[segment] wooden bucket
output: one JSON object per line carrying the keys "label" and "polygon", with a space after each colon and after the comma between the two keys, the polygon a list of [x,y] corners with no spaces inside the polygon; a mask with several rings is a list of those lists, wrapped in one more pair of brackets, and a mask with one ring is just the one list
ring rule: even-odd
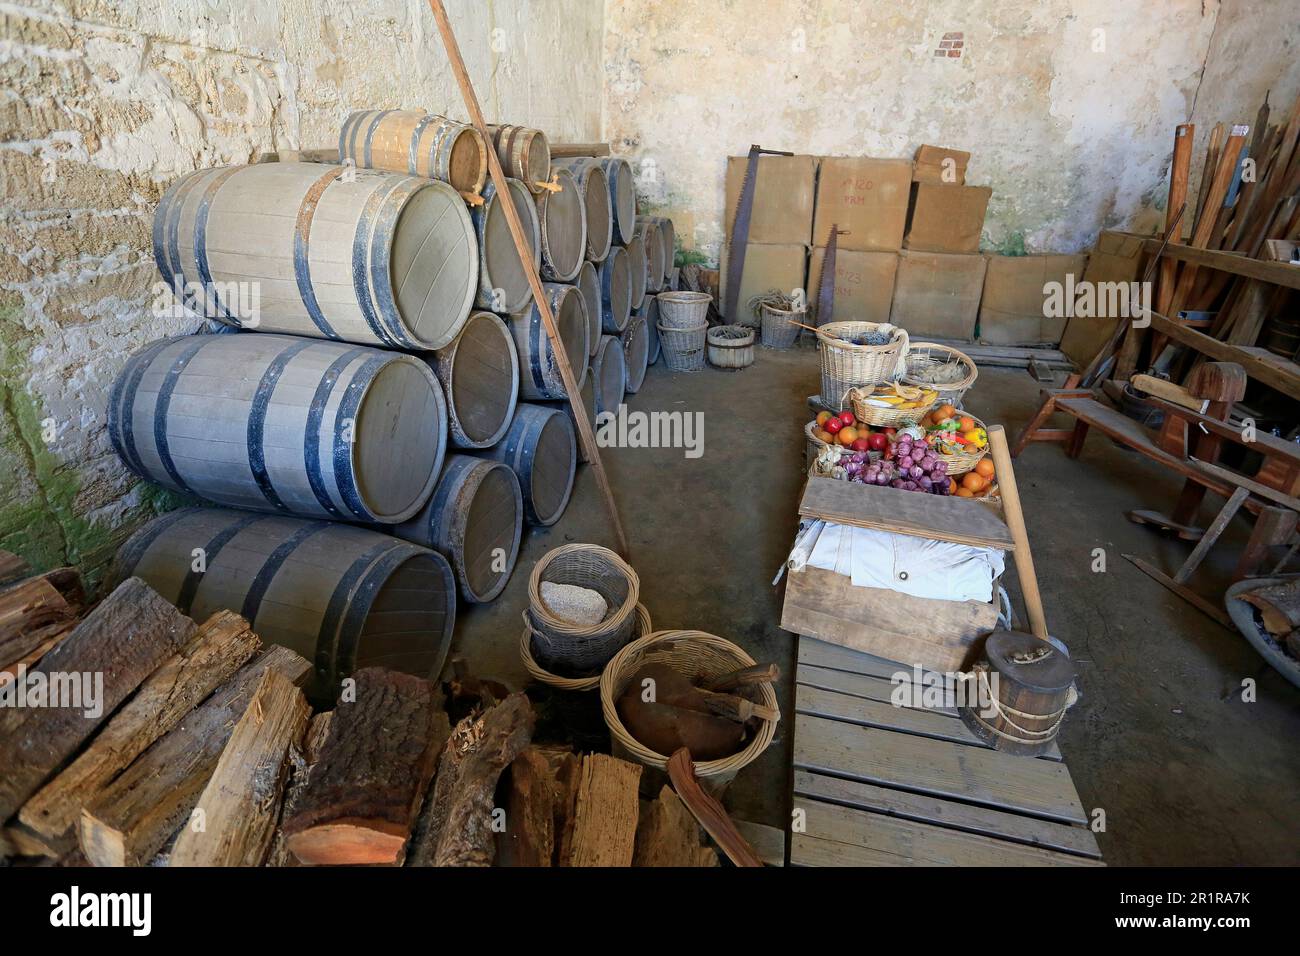
{"label": "wooden bucket", "polygon": [[636,196],[632,170],[630,164],[624,159],[616,157],[608,157],[600,160],[608,184],[613,221],[615,241],[625,245],[631,241],[635,229],[636,209]]}
{"label": "wooden bucket", "polygon": [[361,667],[382,666],[428,678],[437,678],[450,645],[456,610],[456,584],[451,568],[440,554],[385,534],[345,524],[213,508],[191,508],[165,514],[139,529],[120,547],[109,578],[113,586],[130,576],[139,577],[197,622],[222,609],[242,614],[264,642],[287,646],[313,662],[316,674],[310,697],[320,706],[333,706],[342,679]]}
{"label": "wooden bucket", "polygon": [[640,237],[647,262],[646,292],[657,293],[663,289],[666,271],[664,264],[664,253],[657,223],[652,218],[640,217],[637,221],[635,236]]}
{"label": "wooden bucket", "polygon": [[[509,326],[519,354],[520,368],[520,394],[530,400],[565,398],[566,394],[562,377],[538,308],[535,302],[526,312],[510,317]],[[576,286],[554,283],[542,283],[578,388],[585,378],[588,353],[587,337],[588,321],[582,296]]]}
{"label": "wooden bucket", "polygon": [[647,359],[647,365],[653,365],[658,362],[661,351],[661,344],[659,336],[658,327],[660,321],[658,300],[657,296],[647,296],[640,310],[635,314],[644,321],[647,327],[648,346]]}
{"label": "wooden bucket", "polygon": [[630,311],[637,311],[643,303],[648,287],[649,267],[643,235],[638,232],[625,247],[628,263],[630,291]]}
{"label": "wooden bucket", "polygon": [[515,125],[488,125],[487,130],[497,154],[498,159],[507,175],[521,181],[532,193],[541,193],[541,184],[550,181],[551,159],[547,137],[542,131]]}
{"label": "wooden bucket", "polygon": [[1040,755],[1050,749],[1068,708],[1074,703],[1074,667],[1068,656],[1052,643],[1023,632],[996,630],[985,639],[983,658],[976,664],[966,703],[958,708],[959,716],[972,732],[995,749],[1019,755]]}
{"label": "wooden bucket", "polygon": [[[588,421],[594,432],[596,429],[596,418],[597,412],[595,395],[596,391],[596,377],[594,372],[588,367],[584,382],[580,389],[581,405],[585,409]],[[544,406],[556,408],[565,414],[574,428],[578,457],[581,462],[587,463],[591,460],[582,442],[572,407],[568,401],[548,402]],[[596,336],[599,347],[600,336]]]}
{"label": "wooden bucket", "polygon": [[585,257],[592,262],[602,262],[608,254],[613,240],[614,229],[611,201],[608,181],[600,160],[590,157],[577,157],[556,162],[555,167],[569,170],[575,178],[584,201],[587,228]]}
{"label": "wooden bucket", "polygon": [[597,348],[602,330],[602,296],[600,278],[595,265],[589,261],[584,261],[577,276],[575,283],[582,295],[588,319],[588,337],[589,355],[594,355]]}
{"label": "wooden bucket", "polygon": [[[499,206],[500,198],[493,183],[488,183],[483,192],[484,205],[472,208],[471,216],[477,240],[479,271],[476,303],[479,307],[501,314],[512,314],[525,308],[531,300],[532,291],[511,234],[504,210]],[[508,184],[522,226],[532,252],[534,267],[540,268],[540,229],[532,196],[518,179],[508,179]]]}
{"label": "wooden bucket", "polygon": [[466,454],[452,454],[447,457],[447,463],[430,500],[417,516],[392,530],[397,536],[435,550],[448,559],[455,571],[462,597],[472,603],[485,603],[497,597],[506,586],[516,561],[522,532],[523,505],[519,484],[510,468],[498,462]]}
{"label": "wooden bucket", "polygon": [[341,128],[339,139],[339,159],[359,167],[379,169],[443,181],[462,193],[479,194],[485,185],[488,171],[487,147],[483,138],[473,126],[418,110],[366,110],[351,112]]}
{"label": "wooden bucket", "polygon": [[631,319],[622,337],[622,345],[624,350],[627,373],[626,391],[631,395],[639,391],[643,383],[648,365],[649,349],[649,340],[647,324],[643,318],[636,316]]}
{"label": "wooden bucket", "polygon": [[418,512],[430,495],[446,454],[447,413],[441,387],[427,363],[402,353],[280,335],[194,335],[163,340],[137,351],[127,362],[109,394],[108,429],[115,450],[133,472],[168,488],[227,506],[348,521],[398,523]]}
{"label": "wooden bucket", "polygon": [[754,350],[755,334],[753,329],[735,325],[725,325],[707,330],[707,355],[709,363],[719,368],[742,369],[753,364],[755,354]]}
{"label": "wooden bucket", "polygon": [[598,269],[602,300],[602,318],[601,327],[604,332],[620,334],[626,326],[632,310],[632,290],[627,251],[624,246],[612,246],[610,253]]}
{"label": "wooden bucket", "polygon": [[658,234],[663,256],[663,277],[659,289],[667,289],[675,261],[675,231],[671,218],[657,216],[639,217],[653,223],[658,227]]}
{"label": "wooden bucket", "polygon": [[513,338],[505,323],[492,312],[479,311],[472,314],[458,337],[450,345],[434,354],[431,363],[444,390],[447,403],[452,445],[472,449],[489,447],[499,441],[509,427],[515,410],[519,387],[519,360]]}
{"label": "wooden bucket", "polygon": [[595,397],[597,414],[606,413],[615,414],[624,397],[627,383],[626,361],[620,338],[612,335],[603,335],[596,355],[591,362],[591,370],[595,383]]}
{"label": "wooden bucket", "polygon": [[584,260],[587,227],[585,203],[576,179],[567,169],[556,169],[555,179],[561,189],[557,192],[546,190],[536,197],[536,203],[541,243],[541,277],[552,281],[569,282],[575,279]]}
{"label": "wooden bucket", "polygon": [[520,403],[509,431],[501,443],[480,455],[509,466],[517,477],[522,492],[524,517],[528,524],[546,526],[554,524],[563,514],[570,499],[576,473],[577,447],[576,433],[570,418],[554,407]]}
{"label": "wooden bucket", "polygon": [[[153,251],[164,282],[187,291],[182,301],[200,315],[261,332],[285,333],[411,350],[433,350],[450,344],[467,317],[479,282],[479,248],[463,198],[447,183],[340,165],[277,162],[201,170],[183,177],[169,188],[158,205],[153,222]],[[255,282],[257,313],[251,318],[242,291]]]}

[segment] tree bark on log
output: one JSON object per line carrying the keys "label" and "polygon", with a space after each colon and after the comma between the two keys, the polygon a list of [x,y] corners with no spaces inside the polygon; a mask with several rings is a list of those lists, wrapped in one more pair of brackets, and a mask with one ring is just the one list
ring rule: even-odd
{"label": "tree bark on log", "polygon": [[0,667],[6,667],[20,661],[38,647],[43,639],[43,633],[47,628],[75,621],[80,609],[80,603],[67,597],[56,585],[57,577],[52,573],[28,578],[0,589]]}
{"label": "tree bark on log", "polygon": [[0,821],[12,816],[53,771],[66,761],[161,662],[192,638],[195,624],[138,578],[130,578],[116,589],[22,680],[16,680],[0,688],[0,696],[20,701],[38,673],[53,688],[80,691],[83,684],[90,683],[94,707],[12,706],[0,710]]}
{"label": "tree bark on log", "polygon": [[505,805],[506,829],[497,835],[497,866],[548,867],[555,865],[557,804],[561,796],[561,785],[557,779],[551,762],[538,747],[528,747],[510,764],[507,773],[509,779]]}
{"label": "tree bark on log", "polygon": [[573,829],[568,865],[579,867],[629,867],[633,862],[639,813],[639,785],[642,769],[639,765],[601,754],[592,754],[584,757],[576,796]]}
{"label": "tree bark on log", "polygon": [[274,645],[244,667],[178,725],[152,745],[83,810],[79,826],[79,841],[88,859],[97,866],[138,866],[149,862],[186,821],[212,773],[237,719],[245,710],[264,673],[273,669],[301,687],[312,673],[312,664],[290,649]]}
{"label": "tree bark on log", "polygon": [[356,701],[337,704],[325,745],[296,811],[284,826],[289,850],[304,864],[377,864],[400,865],[438,756],[434,738],[442,701],[436,687],[428,680],[381,668],[366,668],[355,672]]}
{"label": "tree bark on log", "polygon": [[265,865],[271,867],[296,867],[301,865],[297,859],[289,850],[283,824],[296,813],[328,735],[334,712],[327,711],[316,715],[311,719],[301,747],[292,749],[290,754],[291,772],[277,827]]}
{"label": "tree bark on log", "polygon": [[203,827],[184,826],[168,863],[172,866],[261,866],[270,848],[288,774],[290,748],[300,746],[311,710],[301,690],[278,672],[266,671],[245,711],[234,728],[196,807],[203,813]]}
{"label": "tree bark on log", "polygon": [[764,865],[748,842],[741,835],[720,803],[701,788],[697,780],[689,751],[683,748],[675,752],[666,763],[671,782],[682,801],[711,837],[735,865],[742,867],[760,867]]}
{"label": "tree bark on log", "polygon": [[228,611],[220,611],[203,624],[192,641],[145,680],[136,694],[91,742],[88,748],[23,806],[18,818],[35,832],[52,841],[73,836],[82,809],[93,801],[110,782],[161,736],[167,733],[258,652],[260,642],[243,618]]}

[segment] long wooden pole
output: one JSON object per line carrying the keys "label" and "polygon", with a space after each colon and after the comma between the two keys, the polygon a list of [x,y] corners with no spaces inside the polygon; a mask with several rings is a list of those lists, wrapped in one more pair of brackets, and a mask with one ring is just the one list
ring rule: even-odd
{"label": "long wooden pole", "polygon": [[1014,559],[1018,578],[1032,633],[1038,638],[1046,640],[1049,635],[1016,481],[1004,429],[1000,424],[988,427],[988,437],[1005,518],[1014,543]]}
{"label": "long wooden pole", "polygon": [[[598,485],[605,500],[617,541],[617,550],[624,557],[628,557],[628,545],[613,495],[573,372],[535,265],[517,212],[512,201],[505,201],[500,204],[532,290],[535,303],[548,336],[589,462],[594,470]],[[472,123],[488,143],[492,141],[442,0],[428,0]],[[490,175],[499,197],[510,197],[511,193],[495,150],[488,148],[487,155]]]}

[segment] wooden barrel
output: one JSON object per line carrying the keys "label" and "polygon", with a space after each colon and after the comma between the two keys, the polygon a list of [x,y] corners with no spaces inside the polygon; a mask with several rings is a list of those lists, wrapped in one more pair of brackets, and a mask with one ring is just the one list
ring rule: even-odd
{"label": "wooden barrel", "polygon": [[602,299],[600,278],[595,265],[589,261],[585,261],[581,267],[575,283],[582,295],[588,319],[588,338],[589,354],[594,355],[599,343],[602,327]]}
{"label": "wooden barrel", "polygon": [[648,347],[647,354],[647,365],[654,365],[659,359],[661,348],[658,330],[659,315],[658,300],[656,296],[647,296],[642,305],[641,309],[636,312],[636,316],[645,321],[647,328]]}
{"label": "wooden barrel", "polygon": [[646,290],[652,294],[662,290],[665,276],[663,249],[658,226],[653,219],[642,217],[637,219],[636,236],[641,239],[647,262],[647,271]]}
{"label": "wooden barrel", "polygon": [[557,192],[546,190],[536,197],[536,204],[541,244],[542,277],[551,281],[570,282],[577,276],[584,259],[587,226],[585,205],[575,177],[568,170],[561,168],[555,171],[555,179],[561,189]]}
{"label": "wooden barrel", "polygon": [[367,110],[351,112],[341,128],[339,139],[340,162],[349,162],[358,167],[379,169],[443,181],[462,193],[479,194],[485,185],[488,170],[487,147],[483,138],[473,126],[418,110]]}
{"label": "wooden barrel", "polygon": [[[532,298],[532,291],[512,238],[507,220],[494,184],[490,182],[483,191],[484,204],[473,208],[471,215],[478,242],[479,281],[476,303],[479,307],[501,314],[510,314],[525,308]],[[520,221],[532,251],[534,267],[540,268],[540,232],[536,209],[531,195],[519,180],[509,178],[508,183]]]}
{"label": "wooden barrel", "polygon": [[522,533],[523,502],[519,483],[513,471],[505,465],[471,455],[453,454],[448,456],[446,465],[430,500],[417,516],[393,529],[397,536],[435,550],[448,559],[455,571],[462,597],[472,603],[486,603],[499,595],[508,582],[516,561]]}
{"label": "wooden barrel", "polygon": [[633,316],[621,338],[627,372],[626,392],[633,395],[639,391],[644,380],[648,363],[650,345],[646,321],[638,316]]}
{"label": "wooden barrel", "polygon": [[985,639],[983,658],[973,668],[975,680],[969,682],[966,701],[958,708],[959,716],[972,732],[995,749],[1019,755],[1039,755],[1050,749],[1067,710],[1074,702],[1074,669],[1068,655],[1051,643],[1024,632],[996,630]]}
{"label": "wooden barrel", "polygon": [[631,166],[625,159],[614,157],[606,157],[599,162],[607,177],[616,241],[625,244],[631,241],[634,232],[636,215],[636,200],[635,187]]}
{"label": "wooden barrel", "polygon": [[656,216],[650,216],[641,218],[654,223],[658,229],[658,235],[663,255],[663,277],[659,288],[663,290],[667,287],[675,261],[675,231],[671,218]]}
{"label": "wooden barrel", "polygon": [[[595,374],[588,368],[584,382],[580,389],[580,404],[585,409],[588,422],[594,430],[597,411],[595,397]],[[553,408],[565,414],[574,429],[578,460],[587,464],[591,460],[582,442],[572,407],[567,399],[560,402],[551,401],[544,403],[544,407]],[[596,336],[599,346],[600,336]]]}
{"label": "wooden barrel", "polygon": [[620,337],[612,335],[603,335],[597,353],[592,359],[591,369],[595,384],[595,397],[597,413],[606,413],[615,414],[624,397],[627,384],[626,360]]}
{"label": "wooden barrel", "polygon": [[646,246],[642,235],[637,233],[625,247],[628,262],[630,294],[630,311],[635,311],[641,308],[647,291],[649,263],[646,254]]}
{"label": "wooden barrel", "polygon": [[440,554],[388,535],[350,525],[216,508],[191,508],[165,514],[136,531],[119,549],[109,579],[113,586],[131,575],[138,576],[197,622],[224,608],[244,616],[264,642],[287,646],[313,662],[316,674],[310,696],[317,704],[332,706],[341,680],[363,666],[383,666],[433,679],[441,670],[451,640],[456,612],[456,584],[450,565]]}
{"label": "wooden barrel", "polygon": [[261,332],[284,333],[413,350],[441,349],[453,339],[468,315],[479,282],[479,249],[464,201],[455,189],[443,182],[339,165],[279,162],[201,170],[180,179],[167,190],[157,208],[153,225],[153,253],[164,282],[184,290],[184,303],[201,315]]}
{"label": "wooden barrel", "polygon": [[592,262],[602,262],[608,254],[613,240],[613,215],[608,181],[600,160],[588,156],[557,161],[556,167],[567,169],[575,178],[584,199],[587,228],[585,257]]}
{"label": "wooden barrel", "polygon": [[551,158],[547,137],[539,130],[513,125],[488,125],[487,130],[497,154],[498,159],[507,175],[519,180],[533,193],[542,192],[541,185],[549,181],[551,170]]}
{"label": "wooden barrel", "polygon": [[498,445],[480,455],[509,466],[517,476],[523,497],[524,518],[532,525],[552,526],[560,517],[569,503],[575,477],[577,454],[577,438],[571,419],[555,407],[519,403],[510,431]]}
{"label": "wooden barrel", "polygon": [[[538,308],[535,302],[527,311],[510,317],[509,326],[519,354],[520,370],[520,394],[529,400],[565,398],[566,394],[558,364]],[[588,323],[583,298],[576,286],[555,283],[542,283],[577,386],[581,387],[586,368]]]}
{"label": "wooden barrel", "polygon": [[173,490],[231,507],[359,522],[398,523],[418,511],[432,491],[445,454],[447,415],[442,389],[426,362],[401,353],[285,335],[185,335],[154,343],[132,354],[110,392],[108,412],[109,437],[123,462],[137,474]]}
{"label": "wooden barrel", "polygon": [[602,305],[601,330],[617,335],[625,328],[631,312],[631,280],[627,250],[621,246],[613,246],[607,258],[598,266],[598,276],[600,281]]}
{"label": "wooden barrel", "polygon": [[431,363],[444,390],[447,403],[452,445],[462,448],[483,448],[493,445],[505,434],[513,417],[519,389],[519,360],[514,340],[506,324],[492,312],[474,312],[452,345],[435,353]]}

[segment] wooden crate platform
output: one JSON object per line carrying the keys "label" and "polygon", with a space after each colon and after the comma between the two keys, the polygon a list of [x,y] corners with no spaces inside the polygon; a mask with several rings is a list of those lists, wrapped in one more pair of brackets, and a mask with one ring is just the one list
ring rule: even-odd
{"label": "wooden crate platform", "polygon": [[805,831],[791,833],[791,866],[1040,865],[1101,865],[1100,852],[1068,770],[1057,748],[1038,758],[1013,756],[990,749],[966,729],[954,710],[901,708],[891,704],[891,675],[908,667],[806,637],[799,638],[794,727],[794,808],[805,812]]}

